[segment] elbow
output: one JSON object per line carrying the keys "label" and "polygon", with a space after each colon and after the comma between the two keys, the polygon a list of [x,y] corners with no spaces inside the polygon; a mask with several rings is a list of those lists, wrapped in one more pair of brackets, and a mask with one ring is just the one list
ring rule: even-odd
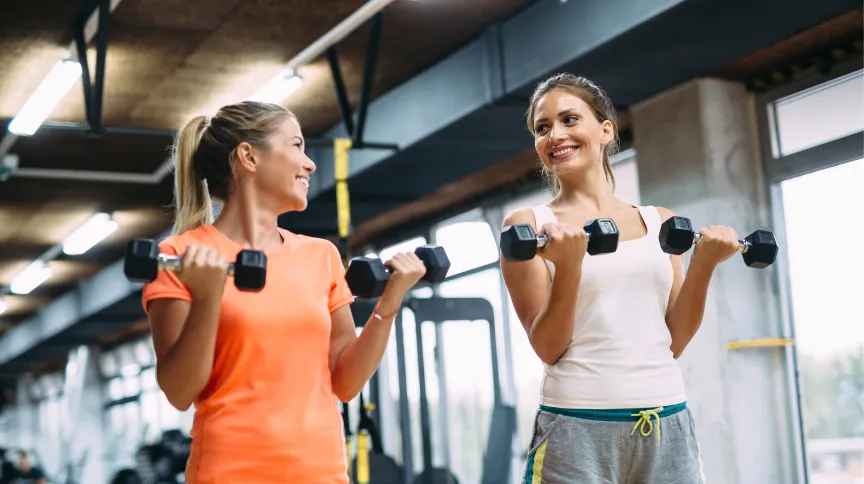
{"label": "elbow", "polygon": [[359,395],[360,389],[348,388],[333,385],[333,391],[334,395],[343,403],[348,403],[355,399]]}
{"label": "elbow", "polygon": [[545,365],[551,366],[555,365],[563,354],[566,348],[546,348],[537,347],[535,350],[538,356]]}
{"label": "elbow", "polygon": [[560,355],[542,354],[538,354],[538,355],[543,363],[549,366],[551,366],[555,365],[560,358]]}
{"label": "elbow", "polygon": [[184,392],[176,389],[173,390],[169,387],[159,382],[159,384],[169,404],[180,412],[184,412],[190,408],[193,402],[194,398],[187,395],[188,391]]}
{"label": "elbow", "polygon": [[347,382],[336,373],[334,373],[331,378],[331,388],[334,395],[342,402],[347,403],[355,399],[362,390],[363,385],[357,385]]}
{"label": "elbow", "polygon": [[534,351],[543,363],[550,366],[555,365],[565,352],[569,344],[569,340],[566,340],[563,345],[546,343],[540,341],[532,334],[529,340]]}
{"label": "elbow", "polygon": [[184,412],[190,408],[193,403],[191,399],[183,399],[176,397],[176,396],[172,398],[168,393],[165,393],[167,399],[170,404],[176,409],[181,412]]}
{"label": "elbow", "polygon": [[167,379],[159,371],[157,366],[157,384],[162,391],[170,405],[179,411],[184,412],[190,408],[194,401],[194,396],[190,395],[190,385],[181,386],[177,388]]}

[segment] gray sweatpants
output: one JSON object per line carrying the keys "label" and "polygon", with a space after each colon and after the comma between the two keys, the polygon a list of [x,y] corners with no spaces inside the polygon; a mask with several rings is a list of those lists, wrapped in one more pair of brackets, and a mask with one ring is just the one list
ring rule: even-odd
{"label": "gray sweatpants", "polygon": [[587,410],[561,409],[541,406],[537,413],[523,480],[524,484],[704,484],[705,480],[694,422],[690,411],[683,403],[656,409]]}

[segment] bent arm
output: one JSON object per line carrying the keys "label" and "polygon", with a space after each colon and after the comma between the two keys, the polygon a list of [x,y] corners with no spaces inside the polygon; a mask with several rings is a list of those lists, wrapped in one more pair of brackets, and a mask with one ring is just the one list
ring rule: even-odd
{"label": "bent arm", "polygon": [[[510,262],[501,257],[501,271],[516,313],[528,336],[530,344],[540,359],[549,366],[555,364],[568,347],[574,330],[576,301],[581,273],[581,265],[573,270],[569,268],[559,268],[550,282],[549,272],[542,258],[538,256],[531,260],[519,262]],[[534,218],[529,208],[522,208],[512,212],[505,217],[503,226],[523,223],[534,225]]]}
{"label": "bent arm", "polygon": [[156,369],[157,382],[171,405],[182,411],[188,409],[210,380],[213,364],[221,301],[216,297],[194,299],[191,303],[178,299],[156,299],[150,303],[150,322],[157,362]]}
{"label": "bent arm", "polygon": [[[673,270],[673,286],[670,294],[666,317],[666,323],[671,335],[672,342],[670,348],[675,359],[679,358],[700,328],[703,320],[709,286],[713,270],[692,263],[684,274],[683,256],[670,255],[670,260]],[[658,209],[662,222],[675,215],[672,211],[659,206]]]}
{"label": "bent arm", "polygon": [[[334,393],[342,402],[349,402],[357,396],[378,367],[384,355],[395,316],[384,319],[372,317],[365,324],[359,336],[356,333],[354,320],[349,306],[345,305],[333,312],[331,316],[332,324],[330,359],[331,385]],[[379,300],[379,314],[386,316],[394,315],[401,307],[402,299],[389,295],[386,290]]]}

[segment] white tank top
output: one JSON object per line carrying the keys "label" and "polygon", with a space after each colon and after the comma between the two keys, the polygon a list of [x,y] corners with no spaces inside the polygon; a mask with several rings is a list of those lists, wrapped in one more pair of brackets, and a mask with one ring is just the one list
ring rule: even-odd
{"label": "white tank top", "polygon": [[[545,374],[541,386],[541,404],[555,407],[585,409],[602,409],[654,407],[685,402],[686,396],[682,375],[670,348],[671,336],[664,320],[673,279],[670,256],[662,252],[658,240],[658,233],[661,222],[658,211],[653,207],[637,207],[647,229],[647,235],[637,239],[620,242],[616,253],[584,257],[576,305],[575,324],[568,348],[554,365],[544,365]],[[537,228],[557,220],[549,206],[531,206]],[[551,277],[555,270],[554,264],[545,260]]]}

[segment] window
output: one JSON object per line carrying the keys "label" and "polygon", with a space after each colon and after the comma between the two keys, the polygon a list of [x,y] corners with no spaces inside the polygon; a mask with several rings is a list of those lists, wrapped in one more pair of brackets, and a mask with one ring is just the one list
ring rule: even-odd
{"label": "window", "polygon": [[[479,321],[475,322],[446,322],[441,328],[441,340],[447,396],[446,402],[448,421],[446,425],[448,436],[450,469],[460,482],[480,482],[483,472],[483,457],[487,448],[493,403],[491,340],[488,322]],[[443,283],[439,287],[440,297],[479,297],[489,300],[493,307],[495,324],[500,324],[502,307],[498,267]],[[504,365],[499,364],[499,381],[506,378]],[[499,360],[502,353],[500,332],[497,336]],[[429,380],[427,386],[437,385],[437,381]]]}
{"label": "window", "polygon": [[792,318],[794,322],[800,380],[804,431],[811,484],[856,482],[864,468],[864,333],[860,305],[861,274],[864,269],[864,255],[859,248],[864,232],[861,224],[851,222],[860,219],[859,209],[864,202],[860,186],[864,176],[864,160],[859,160],[782,182],[781,187],[787,245]]}
{"label": "window", "polygon": [[379,251],[378,257],[386,261],[394,255],[401,252],[410,252],[422,245],[426,244],[426,239],[423,237],[414,237],[414,238],[403,241],[385,248]]}
{"label": "window", "polygon": [[778,100],[768,106],[770,127],[773,132],[773,153],[775,157],[781,157],[802,151],[864,130],[864,71],[858,71]]}
{"label": "window", "polygon": [[435,237],[436,244],[446,247],[451,264],[448,276],[452,276],[478,267],[497,262],[499,257],[497,239],[486,221],[478,220],[476,221],[461,221],[444,225],[436,230]]}

